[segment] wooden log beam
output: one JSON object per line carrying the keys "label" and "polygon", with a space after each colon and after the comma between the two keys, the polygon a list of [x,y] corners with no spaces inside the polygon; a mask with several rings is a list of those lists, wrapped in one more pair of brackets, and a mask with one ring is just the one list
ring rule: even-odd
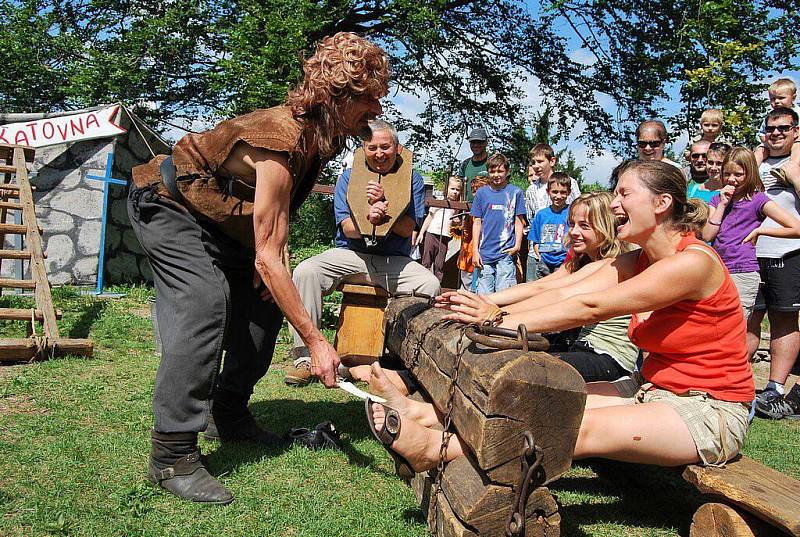
{"label": "wooden log beam", "polygon": [[[467,455],[450,462],[444,470],[442,482],[442,489],[452,510],[462,523],[482,536],[504,535],[512,512],[512,504],[514,500],[514,488],[485,482],[476,463]],[[556,501],[545,486],[531,490],[526,504],[525,535],[529,537],[535,536],[550,537],[559,535],[561,519]]]}
{"label": "wooden log beam", "polygon": [[[456,430],[475,455],[480,468],[502,482],[514,484],[514,475],[518,476],[518,462],[525,431],[531,432],[537,445],[544,449],[543,464],[546,485],[569,470],[585,403],[585,384],[579,374],[567,364],[545,353],[489,349],[465,339],[462,344],[464,348],[454,394],[452,420]],[[385,314],[387,348],[401,357],[440,410],[446,408],[453,369],[462,328],[457,324],[440,322],[444,312],[428,306],[425,300],[411,297],[391,300]]]}
{"label": "wooden log beam", "polygon": [[37,286],[35,281],[31,280],[27,280],[4,278],[0,278],[0,288],[6,288],[29,289],[36,289]]}
{"label": "wooden log beam", "polygon": [[[0,308],[0,319],[5,320],[30,321],[34,314],[37,321],[41,321],[43,317],[41,310],[13,308]],[[55,314],[57,319],[61,319],[62,315],[61,310],[56,310]]]}
{"label": "wooden log beam", "polygon": [[12,202],[0,201],[0,209],[11,210],[22,210],[22,205],[18,203]]}
{"label": "wooden log beam", "polygon": [[689,537],[756,537],[776,534],[775,530],[771,528],[762,521],[745,513],[741,513],[730,506],[720,503],[705,503],[694,514],[690,528]]}
{"label": "wooden log beam", "polygon": [[688,465],[683,473],[683,477],[700,491],[718,498],[724,498],[726,502],[731,503],[792,535],[800,535],[800,482],[775,470],[742,455],[738,460],[730,462],[721,468]]}
{"label": "wooden log beam", "polygon": [[75,339],[61,338],[47,341],[46,347],[42,348],[40,343],[35,338],[0,338],[0,361],[27,361],[35,359],[44,359],[49,358],[51,354],[58,356],[76,355],[80,356],[91,357],[93,353],[93,343],[87,339]]}
{"label": "wooden log beam", "polygon": [[0,259],[30,259],[31,255],[30,251],[24,250],[0,250]]}
{"label": "wooden log beam", "polygon": [[21,235],[27,233],[27,226],[19,224],[0,223],[0,233],[5,234],[17,234]]}

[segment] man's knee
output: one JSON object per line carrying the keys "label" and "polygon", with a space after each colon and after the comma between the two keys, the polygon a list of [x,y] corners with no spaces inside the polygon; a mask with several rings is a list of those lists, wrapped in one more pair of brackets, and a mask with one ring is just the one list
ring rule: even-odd
{"label": "man's knee", "polygon": [[439,294],[441,288],[441,284],[434,274],[426,270],[425,271],[426,274],[421,278],[417,291],[423,294],[434,296]]}

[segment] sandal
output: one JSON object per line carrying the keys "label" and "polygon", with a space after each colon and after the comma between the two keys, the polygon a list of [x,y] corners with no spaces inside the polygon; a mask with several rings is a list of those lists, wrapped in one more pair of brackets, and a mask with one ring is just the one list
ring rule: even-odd
{"label": "sandal", "polygon": [[304,446],[313,450],[328,448],[342,450],[343,448],[340,435],[331,421],[324,421],[311,430],[307,428],[294,428],[290,429],[286,436],[286,440],[291,443],[295,443]]}
{"label": "sandal", "polygon": [[[401,427],[401,419],[398,411],[381,403],[377,403],[368,397],[365,401],[365,407],[370,429],[375,437],[384,447],[394,460],[396,473],[402,478],[408,480],[415,476],[415,472],[408,461],[394,450],[391,447],[399,434]],[[383,426],[379,432],[374,425],[372,403],[379,404],[384,408],[385,414]]]}

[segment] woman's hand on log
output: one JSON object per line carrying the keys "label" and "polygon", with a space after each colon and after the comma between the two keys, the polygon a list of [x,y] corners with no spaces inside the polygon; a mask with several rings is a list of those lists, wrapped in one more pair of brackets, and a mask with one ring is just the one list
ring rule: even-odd
{"label": "woman's hand on log", "polygon": [[498,309],[496,305],[485,297],[465,290],[445,293],[436,298],[436,302],[435,306],[440,308],[449,309],[452,313],[446,315],[444,319],[454,320],[469,324],[483,324],[486,319],[494,312]]}

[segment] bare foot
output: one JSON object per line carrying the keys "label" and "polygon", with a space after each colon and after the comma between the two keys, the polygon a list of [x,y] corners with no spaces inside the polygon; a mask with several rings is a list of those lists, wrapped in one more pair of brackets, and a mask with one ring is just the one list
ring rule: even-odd
{"label": "bare foot", "polygon": [[[371,365],[362,365],[349,368],[350,374],[355,380],[369,383],[372,375]],[[398,390],[402,394],[406,396],[409,394],[407,385],[403,381],[398,373],[392,370],[383,370],[386,375],[392,383]]]}
{"label": "bare foot", "polygon": [[[416,473],[432,469],[438,465],[439,455],[443,432],[427,428],[406,416],[401,416],[401,424],[399,433],[390,448],[407,460]],[[451,435],[445,457],[448,462],[463,454],[463,449],[457,435]],[[374,429],[381,431],[383,427],[386,413],[382,404],[372,403]]]}
{"label": "bare foot", "polygon": [[377,362],[371,365],[371,375],[369,380],[370,392],[380,395],[385,398],[388,406],[398,411],[402,417],[407,417],[424,427],[430,427],[440,422],[433,405],[416,401],[409,399],[401,393]]}

